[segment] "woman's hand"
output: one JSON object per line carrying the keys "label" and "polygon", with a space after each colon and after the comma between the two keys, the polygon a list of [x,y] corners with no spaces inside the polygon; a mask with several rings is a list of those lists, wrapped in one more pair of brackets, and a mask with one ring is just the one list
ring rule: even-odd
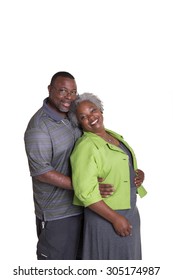
{"label": "woman's hand", "polygon": [[138,169],[134,172],[136,172],[135,183],[136,187],[138,187],[143,183],[145,175],[143,171],[139,169]]}
{"label": "woman's hand", "polygon": [[113,210],[102,200],[88,206],[91,210],[99,215],[111,223],[114,229],[117,234],[123,237],[131,235],[132,231],[132,227],[128,220],[124,217],[118,213],[114,210]]}
{"label": "woman's hand", "polygon": [[117,234],[123,237],[127,236],[132,235],[132,226],[126,218],[121,215],[117,213],[116,214],[116,218],[114,222],[112,222],[112,224]]}

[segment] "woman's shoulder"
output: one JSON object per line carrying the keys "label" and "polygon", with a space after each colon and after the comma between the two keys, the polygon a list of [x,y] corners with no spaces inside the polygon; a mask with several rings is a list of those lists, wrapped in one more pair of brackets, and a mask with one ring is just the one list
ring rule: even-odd
{"label": "woman's shoulder", "polygon": [[106,128],[106,131],[110,134],[114,136],[118,139],[120,140],[123,139],[123,136],[116,132]]}
{"label": "woman's shoulder", "polygon": [[85,135],[82,135],[76,142],[73,150],[70,157],[72,161],[75,160],[80,161],[81,158],[83,160],[90,155],[94,155],[95,153],[95,149],[93,144],[90,138]]}
{"label": "woman's shoulder", "polygon": [[91,147],[93,145],[93,141],[92,140],[87,133],[83,133],[81,137],[79,137],[75,144],[75,147],[85,148],[86,149],[87,147]]}
{"label": "woman's shoulder", "polygon": [[84,132],[82,136],[76,141],[75,146],[73,150],[73,153],[84,154],[92,154],[94,155],[103,144],[102,142],[104,142],[102,138],[93,133]]}

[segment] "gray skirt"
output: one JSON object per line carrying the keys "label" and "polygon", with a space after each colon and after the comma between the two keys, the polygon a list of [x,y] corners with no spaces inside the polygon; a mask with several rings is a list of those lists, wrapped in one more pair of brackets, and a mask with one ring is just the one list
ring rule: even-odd
{"label": "gray skirt", "polygon": [[122,237],[117,235],[111,223],[106,220],[92,211],[88,208],[85,209],[84,214],[84,223],[83,250],[83,254],[82,259],[85,260],[141,260],[141,250],[140,227],[140,219],[138,210],[136,206],[133,209],[116,211],[127,218],[133,226],[132,231],[132,236]]}

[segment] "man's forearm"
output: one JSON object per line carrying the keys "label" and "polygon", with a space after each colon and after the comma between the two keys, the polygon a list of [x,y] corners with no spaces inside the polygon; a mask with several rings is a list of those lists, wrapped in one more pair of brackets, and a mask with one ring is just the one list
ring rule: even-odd
{"label": "man's forearm", "polygon": [[56,172],[58,171],[53,170],[40,175],[34,177],[34,179],[39,180],[41,182],[47,183],[61,188],[70,190],[74,189],[72,187],[71,178],[62,174],[63,173]]}

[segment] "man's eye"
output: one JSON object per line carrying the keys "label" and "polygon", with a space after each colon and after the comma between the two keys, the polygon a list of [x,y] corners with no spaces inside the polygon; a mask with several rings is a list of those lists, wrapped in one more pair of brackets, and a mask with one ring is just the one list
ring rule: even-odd
{"label": "man's eye", "polygon": [[86,118],[85,116],[81,116],[80,119],[83,120]]}
{"label": "man's eye", "polygon": [[60,91],[59,89],[60,93],[66,93],[68,91],[65,89],[60,89]]}

